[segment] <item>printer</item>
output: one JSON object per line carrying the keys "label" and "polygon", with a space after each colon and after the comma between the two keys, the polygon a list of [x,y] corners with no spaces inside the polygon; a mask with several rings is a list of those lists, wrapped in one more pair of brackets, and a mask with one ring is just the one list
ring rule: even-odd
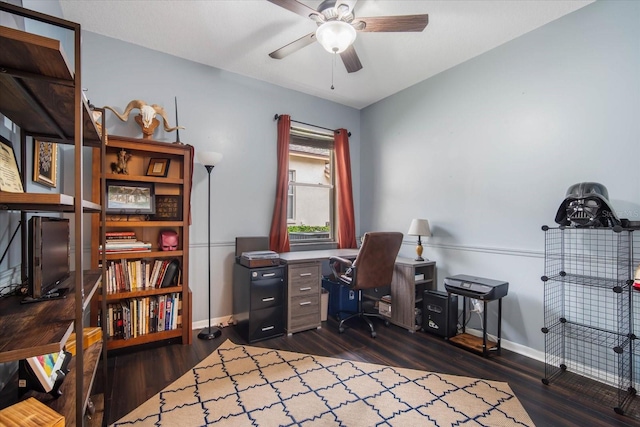
{"label": "printer", "polygon": [[508,282],[484,278],[461,274],[445,278],[444,283],[447,292],[464,296],[480,300],[497,300],[507,295],[508,289]]}

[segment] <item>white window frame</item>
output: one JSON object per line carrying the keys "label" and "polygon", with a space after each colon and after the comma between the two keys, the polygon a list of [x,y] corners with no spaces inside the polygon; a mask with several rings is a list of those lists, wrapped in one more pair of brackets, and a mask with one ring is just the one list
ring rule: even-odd
{"label": "white window frame", "polygon": [[[329,192],[329,223],[330,233],[329,238],[320,238],[309,241],[289,241],[292,246],[301,244],[318,243],[335,243],[337,240],[337,225],[336,220],[337,216],[335,210],[336,205],[335,196],[335,150],[333,146],[333,134],[326,132],[320,132],[304,128],[300,128],[291,126],[291,132],[290,145],[308,146],[311,147],[325,144],[329,152],[330,184],[321,184],[305,183],[289,180],[289,187],[293,189],[294,195],[297,187],[327,188]],[[304,139],[310,140],[311,144],[307,145],[304,143]],[[289,202],[289,196],[286,201]]]}

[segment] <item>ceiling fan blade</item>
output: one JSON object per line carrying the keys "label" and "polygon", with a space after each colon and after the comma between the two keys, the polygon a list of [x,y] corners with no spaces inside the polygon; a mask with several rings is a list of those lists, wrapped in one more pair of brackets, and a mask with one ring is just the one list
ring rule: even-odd
{"label": "ceiling fan blade", "polygon": [[304,17],[309,17],[313,14],[317,14],[317,11],[295,0],[267,0],[270,2],[281,7]]}
{"label": "ceiling fan blade", "polygon": [[349,74],[350,73],[356,72],[363,68],[358,56],[352,44],[344,51],[340,55],[343,62]]}
{"label": "ceiling fan blade", "polygon": [[303,37],[280,48],[274,51],[269,54],[270,57],[276,59],[281,59],[316,41],[316,37],[315,32],[312,32]]}
{"label": "ceiling fan blade", "polygon": [[[428,23],[428,14],[422,14],[420,15],[408,15],[392,16],[376,17],[358,18],[357,21],[361,21],[366,24],[365,28],[358,30],[364,32],[422,32]],[[355,21],[353,26],[357,28]]]}

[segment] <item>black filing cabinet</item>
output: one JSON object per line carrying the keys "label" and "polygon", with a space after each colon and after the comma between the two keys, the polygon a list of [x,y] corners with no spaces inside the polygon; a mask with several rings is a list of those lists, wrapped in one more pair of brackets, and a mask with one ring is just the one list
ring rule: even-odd
{"label": "black filing cabinet", "polygon": [[284,305],[286,282],[284,265],[255,268],[250,268],[237,263],[234,265],[233,280],[233,316],[236,323],[236,327],[241,336],[249,343],[278,336],[284,334],[284,318],[285,314]]}

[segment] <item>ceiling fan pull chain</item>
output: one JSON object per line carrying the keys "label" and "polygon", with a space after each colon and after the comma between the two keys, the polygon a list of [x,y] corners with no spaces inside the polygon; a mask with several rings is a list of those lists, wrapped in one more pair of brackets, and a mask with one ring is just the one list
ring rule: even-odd
{"label": "ceiling fan pull chain", "polygon": [[336,60],[337,53],[335,52],[334,51],[333,58],[332,66],[331,81],[331,90],[334,90],[334,72]]}

